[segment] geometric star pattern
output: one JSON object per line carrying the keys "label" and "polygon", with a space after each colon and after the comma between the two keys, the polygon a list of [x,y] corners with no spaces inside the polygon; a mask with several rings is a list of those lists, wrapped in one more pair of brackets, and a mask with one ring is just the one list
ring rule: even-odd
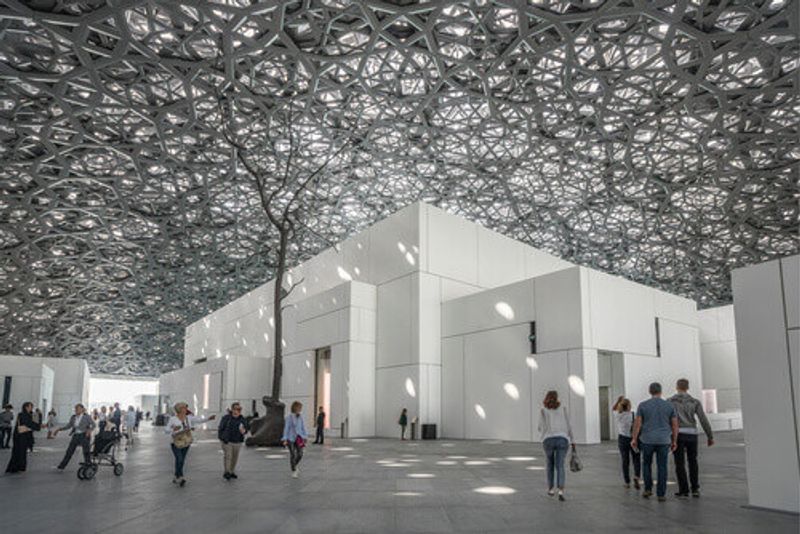
{"label": "geometric star pattern", "polygon": [[322,206],[291,246],[289,264],[297,263],[413,201],[424,200],[568,260],[696,299],[701,307],[731,302],[730,269],[798,252],[798,174],[800,170],[798,2],[786,0],[501,0],[445,1],[311,0],[280,2],[173,0],[2,0],[0,14],[0,353],[88,358],[92,371],[150,376],[181,366],[184,326],[270,279],[276,242],[252,188],[219,132],[219,89],[232,86],[278,103],[289,87],[296,96],[299,129],[308,139],[297,164],[312,166],[327,156],[332,128],[359,130],[362,138],[318,178]]}

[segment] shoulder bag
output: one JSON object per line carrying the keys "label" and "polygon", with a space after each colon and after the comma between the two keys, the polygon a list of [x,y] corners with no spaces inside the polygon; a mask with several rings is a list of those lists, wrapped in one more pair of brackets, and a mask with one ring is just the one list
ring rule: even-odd
{"label": "shoulder bag", "polygon": [[193,443],[193,438],[191,428],[188,424],[188,415],[187,420],[183,422],[184,429],[174,434],[173,435],[173,443],[177,449],[183,449],[188,447]]}

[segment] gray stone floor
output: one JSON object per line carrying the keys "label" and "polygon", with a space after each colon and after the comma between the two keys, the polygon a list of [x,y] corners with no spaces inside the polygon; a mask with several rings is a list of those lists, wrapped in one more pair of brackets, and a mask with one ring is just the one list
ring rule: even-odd
{"label": "gray stone floor", "polygon": [[[798,517],[741,507],[746,501],[742,433],[721,434],[717,446],[702,450],[702,499],[682,501],[671,498],[665,503],[644,500],[621,485],[615,443],[580,448],[586,469],[567,478],[568,502],[560,503],[546,496],[541,448],[538,444],[465,441],[405,442],[386,440],[336,440],[322,447],[310,446],[302,465],[301,479],[290,479],[286,456],[282,450],[248,449],[242,452],[239,481],[227,482],[221,478],[221,454],[212,434],[201,435],[189,454],[185,489],[171,485],[171,457],[166,437],[149,427],[142,430],[139,444],[121,456],[127,470],[118,478],[106,467],[90,482],[76,479],[77,458],[64,474],[53,469],[67,444],[64,436],[54,440],[38,439],[39,450],[31,456],[27,474],[0,476],[0,531],[5,533],[50,532],[177,533],[190,534],[210,532],[262,533],[333,532],[571,532],[798,533]],[[0,461],[4,468],[10,453],[0,450]]]}

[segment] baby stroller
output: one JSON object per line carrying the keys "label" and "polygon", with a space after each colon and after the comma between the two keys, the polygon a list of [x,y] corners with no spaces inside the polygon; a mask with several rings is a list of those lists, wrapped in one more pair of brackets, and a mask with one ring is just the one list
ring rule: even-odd
{"label": "baby stroller", "polygon": [[121,435],[116,428],[107,429],[103,428],[95,437],[90,463],[82,463],[77,474],[78,478],[82,480],[92,480],[101,466],[111,466],[116,476],[122,476],[124,469],[123,464],[117,461],[115,455],[121,440]]}

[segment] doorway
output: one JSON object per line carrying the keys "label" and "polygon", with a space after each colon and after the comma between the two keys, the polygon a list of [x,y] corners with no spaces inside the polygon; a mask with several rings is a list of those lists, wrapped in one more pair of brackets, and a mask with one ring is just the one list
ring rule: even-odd
{"label": "doorway", "polygon": [[600,426],[600,434],[601,440],[605,441],[611,439],[610,425],[609,386],[599,386],[599,396],[598,394],[599,402]]}
{"label": "doorway", "polygon": [[326,414],[325,423],[325,429],[330,428],[330,422],[331,418],[330,409],[331,375],[331,347],[323,347],[315,351],[315,391],[313,413],[315,419],[320,405]]}

